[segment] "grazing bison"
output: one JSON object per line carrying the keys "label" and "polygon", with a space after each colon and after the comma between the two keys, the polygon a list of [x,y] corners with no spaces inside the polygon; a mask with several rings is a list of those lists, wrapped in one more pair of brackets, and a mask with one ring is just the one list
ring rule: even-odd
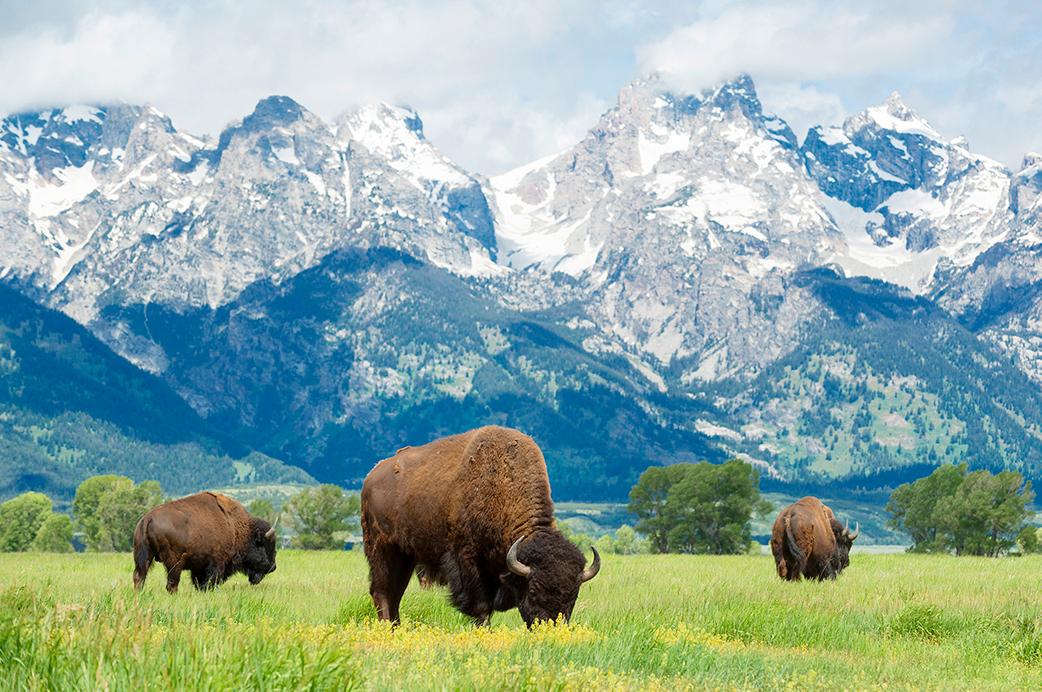
{"label": "grazing bison", "polygon": [[453,605],[481,625],[489,622],[492,612],[517,608],[528,627],[538,620],[570,619],[581,584],[595,577],[601,565],[597,550],[588,568],[580,551],[556,529],[545,460],[534,440],[516,430],[489,426],[397,452],[395,456],[380,461],[366,477],[361,494],[361,520],[365,551],[370,567],[370,590],[379,618],[398,623],[400,601],[415,567],[426,578],[448,586]]}
{"label": "grazing bison", "polygon": [[259,583],[266,574],[275,571],[275,528],[266,521],[250,515],[241,504],[226,496],[211,492],[203,492],[163,504],[149,511],[137,524],[134,535],[134,588],[141,587],[154,560],[162,561],[167,571],[167,589],[171,594],[177,591],[182,570],[190,571],[194,585],[199,589],[211,589],[238,572],[244,572],[252,585]]}
{"label": "grazing bison", "polygon": [[859,525],[852,534],[848,526],[841,525],[835,518],[831,509],[815,497],[804,497],[780,512],[773,526],[771,545],[778,574],[782,579],[794,581],[803,577],[820,580],[833,579],[849,564],[849,552],[853,542],[859,534]]}

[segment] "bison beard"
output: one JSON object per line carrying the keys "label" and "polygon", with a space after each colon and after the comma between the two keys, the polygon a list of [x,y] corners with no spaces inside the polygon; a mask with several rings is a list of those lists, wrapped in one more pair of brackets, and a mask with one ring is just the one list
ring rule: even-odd
{"label": "bison beard", "polygon": [[859,527],[852,534],[847,526],[841,525],[835,518],[832,510],[815,497],[806,497],[782,510],[778,516],[772,530],[771,547],[779,577],[786,580],[794,581],[805,577],[809,579],[835,579],[838,574],[849,565],[849,552],[853,542],[859,534]]}
{"label": "bison beard", "polygon": [[252,585],[259,583],[266,574],[275,571],[275,528],[266,521],[251,516],[241,504],[226,496],[210,492],[204,492],[162,504],[149,512],[138,522],[134,535],[134,587],[140,589],[153,563],[157,559],[164,564],[167,572],[167,589],[171,594],[177,591],[182,571],[188,570],[197,589],[211,589],[238,572],[244,572]]}
{"label": "bison beard", "polygon": [[480,624],[489,622],[492,612],[518,608],[525,624],[571,616],[581,583],[596,576],[600,562],[595,550],[593,564],[587,569],[581,552],[556,529],[545,462],[534,440],[515,430],[488,426],[413,448],[407,447],[376,465],[364,482],[361,498],[361,518],[365,550],[370,568],[370,591],[380,619],[400,621],[399,603],[415,568],[427,579],[448,585],[452,604]]}

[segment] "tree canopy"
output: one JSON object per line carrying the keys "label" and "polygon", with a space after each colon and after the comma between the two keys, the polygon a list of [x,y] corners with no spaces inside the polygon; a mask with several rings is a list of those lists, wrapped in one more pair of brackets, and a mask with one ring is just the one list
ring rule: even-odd
{"label": "tree canopy", "polygon": [[0,505],[0,552],[17,552],[29,550],[52,552],[68,552],[72,550],[72,532],[71,521],[67,515],[54,513],[51,499],[46,495],[36,492],[28,492],[11,499]]}
{"label": "tree canopy", "polygon": [[95,551],[130,551],[133,546],[133,532],[137,523],[145,513],[163,501],[162,489],[157,481],[144,481],[136,486],[130,478],[114,475],[104,475],[87,478],[77,489],[73,505],[73,511],[77,526],[83,533],[87,549]]}
{"label": "tree canopy", "polygon": [[1026,482],[1020,472],[1004,471],[994,474],[986,470],[968,472],[966,465],[941,465],[931,475],[894,489],[886,509],[891,513],[890,526],[908,533],[914,542],[910,550],[917,552],[953,552],[957,555],[997,556],[1015,546],[1031,513],[1028,506],[1035,497],[1030,481]]}
{"label": "tree canopy", "polygon": [[303,489],[287,502],[286,508],[290,521],[297,533],[294,542],[294,546],[306,549],[333,549],[344,546],[343,534],[353,528],[353,519],[359,515],[359,498],[356,494],[348,493],[336,485],[327,484]]}
{"label": "tree canopy", "polygon": [[0,505],[0,550],[7,552],[18,552],[30,549],[37,534],[52,511],[52,501],[46,495],[36,492],[28,492],[11,499]]}
{"label": "tree canopy", "polygon": [[770,505],[760,497],[758,473],[749,465],[739,460],[733,460],[720,464],[700,463],[648,468],[631,491],[629,510],[639,518],[636,529],[647,536],[653,552],[729,554],[746,552],[751,538],[750,521],[754,513],[761,514],[770,510]]}

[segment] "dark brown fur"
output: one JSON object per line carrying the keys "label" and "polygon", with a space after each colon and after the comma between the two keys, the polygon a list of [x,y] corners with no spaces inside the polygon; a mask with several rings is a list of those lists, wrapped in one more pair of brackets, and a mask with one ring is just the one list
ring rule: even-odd
{"label": "dark brown fur", "polygon": [[[556,529],[546,467],[541,451],[531,438],[515,430],[490,426],[435,441],[426,445],[401,449],[395,456],[379,462],[365,479],[361,496],[361,521],[366,555],[370,566],[371,593],[380,618],[398,622],[400,601],[415,568],[426,578],[448,585],[453,605],[480,623],[488,622],[492,612],[518,607],[526,622],[570,616],[578,593],[585,561],[580,551]],[[528,579],[509,572],[505,557],[516,539],[524,537],[517,558],[533,570]]]}
{"label": "dark brown fur", "polygon": [[257,584],[267,574],[275,570],[275,539],[269,522],[251,516],[241,504],[226,496],[210,492],[203,492],[163,504],[151,510],[137,524],[134,535],[134,587],[140,589],[154,560],[162,562],[167,570],[167,589],[171,594],[177,591],[182,570],[188,570],[196,587],[200,589],[213,588],[237,572],[244,572],[252,584]]}
{"label": "dark brown fur", "polygon": [[804,577],[810,579],[834,579],[849,563],[849,552],[853,539],[843,526],[836,519],[831,509],[815,497],[804,497],[780,512],[773,526],[771,545],[778,574],[782,579],[795,581]]}

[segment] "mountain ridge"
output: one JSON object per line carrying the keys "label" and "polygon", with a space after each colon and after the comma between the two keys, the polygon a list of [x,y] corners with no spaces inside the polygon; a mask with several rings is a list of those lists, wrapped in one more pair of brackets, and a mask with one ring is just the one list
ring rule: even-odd
{"label": "mountain ridge", "polygon": [[[369,458],[429,436],[488,421],[519,421],[547,437],[548,458],[559,459],[554,479],[576,497],[591,476],[616,499],[641,465],[701,455],[741,454],[777,480],[822,482],[848,475],[866,477],[924,463],[902,433],[886,455],[854,439],[889,425],[933,425],[938,439],[986,462],[1035,467],[1037,414],[1007,417],[1006,408],[1035,412],[1034,391],[1017,388],[1014,403],[964,380],[953,390],[935,374],[941,363],[1009,383],[1003,358],[1038,380],[1042,367],[1042,303],[1037,299],[1040,162],[1029,155],[1016,174],[971,151],[963,138],[945,139],[896,95],[837,126],[811,128],[802,145],[784,120],[764,112],[751,77],[744,75],[698,94],[675,93],[655,75],[633,81],[581,141],[567,150],[491,179],[463,170],[428,142],[416,111],[381,104],[361,107],[329,124],[287,96],[269,97],[214,139],[185,135],[154,108],[121,106],[5,118],[0,128],[0,246],[6,249],[0,280],[77,319],[122,356],[163,378],[190,405],[257,448],[349,485]],[[846,316],[816,270],[830,267],[848,276],[839,282],[857,293],[861,275],[890,282],[865,294],[884,307],[908,291],[945,309],[930,322],[936,342],[963,333],[954,357],[932,349],[929,363],[902,356],[903,372],[882,383],[878,351],[862,349],[856,339],[886,335]],[[863,398],[858,418],[830,428],[830,460],[802,433],[775,439],[812,389],[827,406],[843,408],[845,396]],[[877,364],[828,389],[808,376],[824,370],[778,366],[793,356],[836,365],[836,344]],[[964,445],[970,395],[990,397],[974,415],[1005,433],[978,432]],[[916,317],[907,312],[882,322],[900,339],[915,341]],[[766,413],[719,400],[719,391],[773,402]],[[559,416],[571,406],[590,430],[571,427]],[[996,462],[989,444],[1006,448]],[[782,385],[796,376],[802,389]]]}

